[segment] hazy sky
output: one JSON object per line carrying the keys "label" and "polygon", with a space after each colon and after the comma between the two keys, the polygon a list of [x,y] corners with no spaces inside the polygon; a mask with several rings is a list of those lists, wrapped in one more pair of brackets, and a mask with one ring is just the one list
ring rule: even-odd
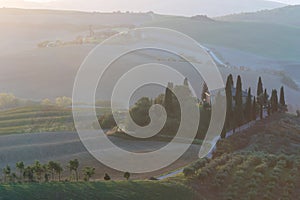
{"label": "hazy sky", "polygon": [[[281,3],[292,4],[300,4],[300,0],[273,0]],[[26,0],[24,1],[39,2],[45,2],[56,1],[54,0]]]}
{"label": "hazy sky", "polygon": [[300,4],[300,0],[275,0],[272,2],[261,0],[0,0],[0,7],[10,7],[33,8],[59,9],[70,10],[95,11],[105,12],[119,11],[126,11],[143,12],[152,11],[163,14],[181,15],[190,16],[201,14],[207,15],[211,17],[224,15],[243,12],[252,12],[260,10],[278,8],[284,5],[277,3],[279,2],[287,4]]}

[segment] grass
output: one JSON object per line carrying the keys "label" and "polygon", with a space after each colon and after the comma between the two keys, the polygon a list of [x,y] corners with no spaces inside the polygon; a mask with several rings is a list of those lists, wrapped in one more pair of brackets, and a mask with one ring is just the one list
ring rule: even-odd
{"label": "grass", "polygon": [[[75,131],[73,120],[72,109],[70,108],[65,108],[54,106],[42,106],[37,106],[22,107],[1,111],[0,112],[0,135],[14,134],[19,133],[49,132],[71,131]],[[97,108],[97,114],[101,115],[109,109],[103,108]]]}
{"label": "grass", "polygon": [[106,182],[90,182],[68,183],[46,183],[40,184],[36,183],[26,184],[18,184],[0,185],[0,199],[3,200],[36,200],[70,199],[74,199],[78,200],[85,199],[93,200],[97,199],[110,200],[120,200],[124,199],[137,200],[163,200],[167,199],[178,200],[186,200],[193,199],[193,192],[188,188],[180,184],[163,182],[143,181],[122,181],[118,182],[112,181]]}

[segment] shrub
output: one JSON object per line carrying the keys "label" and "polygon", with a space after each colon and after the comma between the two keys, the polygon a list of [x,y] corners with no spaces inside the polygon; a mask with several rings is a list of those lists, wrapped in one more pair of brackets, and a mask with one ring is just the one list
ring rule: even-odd
{"label": "shrub", "polygon": [[124,178],[127,180],[129,180],[130,177],[130,173],[129,172],[125,172],[124,174]]}
{"label": "shrub", "polygon": [[265,164],[261,164],[255,167],[255,171],[261,173],[262,174],[266,171],[267,167]]}
{"label": "shrub", "polygon": [[104,180],[107,181],[111,180],[111,177],[106,173],[104,177]]}
{"label": "shrub", "polygon": [[107,114],[103,115],[101,118],[100,116],[99,123],[102,129],[110,129],[116,126],[117,126],[117,125],[112,114]]}
{"label": "shrub", "polygon": [[195,169],[191,167],[186,167],[188,168],[184,168],[183,172],[185,177],[190,177],[194,175],[195,175]]}
{"label": "shrub", "polygon": [[197,170],[205,166],[209,161],[209,159],[207,158],[203,158],[199,160],[192,165],[192,167],[196,169]]}

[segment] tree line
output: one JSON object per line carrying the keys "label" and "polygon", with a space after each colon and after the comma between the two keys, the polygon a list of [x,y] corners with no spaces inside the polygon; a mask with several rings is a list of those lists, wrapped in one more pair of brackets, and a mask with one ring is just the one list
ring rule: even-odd
{"label": "tree line", "polygon": [[[2,169],[2,183],[12,183],[41,182],[72,181],[76,181],[76,182],[80,181],[79,174],[79,168],[80,164],[77,158],[69,161],[67,166],[65,168],[58,162],[54,161],[50,161],[45,164],[40,163],[39,161],[35,161],[34,164],[26,166],[24,162],[22,161],[16,163],[15,167],[17,171],[13,172],[12,168],[8,165]],[[82,169],[83,181],[89,181],[96,173],[94,167],[86,167]],[[69,172],[69,178],[62,180],[62,174],[65,170]],[[124,172],[124,178],[129,180],[130,176],[130,172]],[[103,178],[105,181],[111,180],[111,177],[106,173]]]}
{"label": "tree line", "polygon": [[[270,96],[267,89],[263,87],[263,82],[261,77],[259,77],[255,97],[252,93],[252,89],[248,88],[247,92],[243,90],[242,80],[241,76],[237,76],[236,84],[234,84],[233,76],[230,74],[227,78],[225,90],[225,94],[227,102],[226,118],[223,130],[221,134],[222,138],[226,137],[226,133],[231,130],[235,131],[236,128],[241,126],[258,118],[262,119],[265,111],[269,116],[279,111],[283,112],[287,111],[287,106],[285,100],[284,87],[281,87],[279,99],[277,90],[273,89]],[[134,106],[131,107],[129,112],[134,122],[140,126],[147,126],[150,122],[149,111],[152,105],[157,104],[161,105],[165,108],[167,115],[167,120],[165,125],[159,134],[172,136],[177,132],[181,118],[180,107],[176,94],[183,96],[185,101],[195,102],[195,97],[193,97],[189,85],[188,79],[186,78],[183,83],[183,85],[175,85],[170,82],[165,89],[165,93],[160,95],[153,99],[144,97],[137,101]],[[211,117],[211,103],[210,93],[207,84],[204,82],[202,86],[201,99],[196,99],[201,117],[198,128],[197,139],[202,139],[204,138],[209,126]],[[117,126],[111,113],[99,118],[100,127],[107,129]],[[127,130],[134,131],[130,129],[130,124],[126,124]],[[217,101],[217,97],[219,94],[215,96],[215,101]]]}
{"label": "tree line", "polygon": [[[270,97],[266,89],[264,89],[262,79],[263,78],[259,77],[257,87],[256,96],[252,96],[251,87],[247,90],[247,97],[244,103],[243,99],[242,81],[241,76],[237,76],[237,80],[235,88],[234,85],[233,76],[230,74],[227,78],[225,91],[226,91],[227,108],[226,117],[224,128],[221,135],[222,138],[226,137],[227,131],[231,130],[235,131],[236,128],[241,126],[246,123],[257,120],[257,116],[258,117],[263,120],[264,111],[267,111],[268,116],[269,116],[277,112],[286,112],[287,108],[284,91],[283,85],[280,90],[280,98],[278,98],[278,93],[276,89],[273,89]],[[233,89],[235,89],[235,94],[233,94]]]}

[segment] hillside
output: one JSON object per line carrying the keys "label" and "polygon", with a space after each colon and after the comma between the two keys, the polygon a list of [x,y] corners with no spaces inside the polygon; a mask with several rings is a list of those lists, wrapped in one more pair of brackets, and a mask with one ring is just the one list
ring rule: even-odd
{"label": "hillside", "polygon": [[300,26],[300,20],[299,22],[300,14],[300,5],[297,5],[293,6],[289,6],[281,8],[276,8],[278,9],[259,11],[260,12],[247,13],[237,14],[225,16],[217,18],[218,20],[227,21],[234,21],[255,22],[259,22],[266,23],[279,24],[286,25],[295,26],[299,28]]}
{"label": "hillside", "polygon": [[212,159],[203,159],[198,161],[185,170],[187,177],[176,177],[172,180],[178,181],[182,181],[193,188],[198,194],[207,199],[297,199],[300,194],[299,188],[300,184],[300,158],[299,154],[300,150],[300,119],[293,116],[281,114],[277,114],[272,117],[259,122],[254,126],[249,129],[218,142],[217,147]]}
{"label": "hillside", "polygon": [[273,60],[282,61],[289,61],[300,62],[300,49],[299,51],[300,42],[299,38],[300,28],[275,24],[271,24],[263,22],[243,22],[235,21],[231,22],[215,21],[216,22],[199,21],[187,19],[172,19],[161,22],[146,23],[145,26],[154,26],[173,29],[185,33],[203,44],[207,44],[231,48],[259,55]]}

